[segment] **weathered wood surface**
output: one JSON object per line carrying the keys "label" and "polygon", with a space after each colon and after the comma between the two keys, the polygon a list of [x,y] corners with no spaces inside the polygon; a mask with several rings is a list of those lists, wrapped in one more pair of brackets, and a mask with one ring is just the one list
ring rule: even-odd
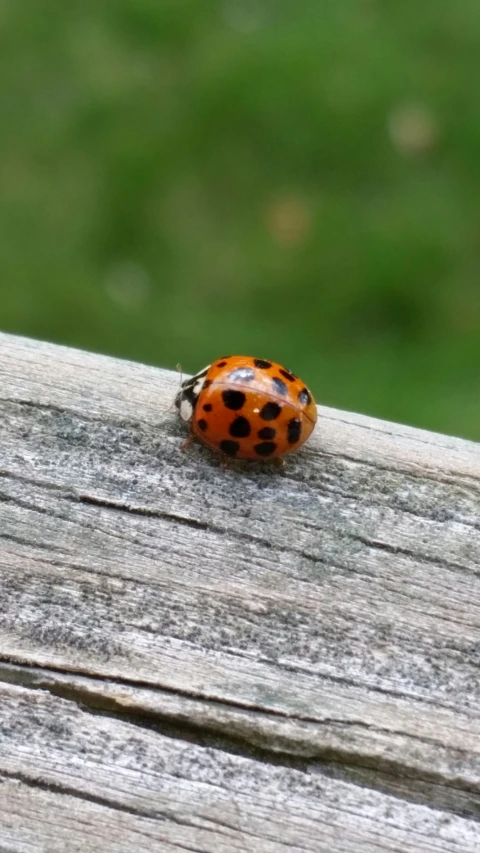
{"label": "weathered wood surface", "polygon": [[0,850],[18,853],[72,851],[151,851],[365,853],[412,851],[479,853],[480,837],[480,445],[321,407],[316,434],[302,451],[288,459],[283,472],[255,464],[221,469],[215,456],[200,446],[180,454],[183,428],[169,409],[179,381],[173,373],[8,336],[0,339]]}

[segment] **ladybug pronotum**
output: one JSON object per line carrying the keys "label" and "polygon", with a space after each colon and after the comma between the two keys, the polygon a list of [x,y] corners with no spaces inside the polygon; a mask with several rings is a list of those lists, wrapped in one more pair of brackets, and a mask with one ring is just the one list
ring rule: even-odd
{"label": "ladybug pronotum", "polygon": [[275,362],[244,356],[227,356],[219,359],[183,382],[174,402],[181,419],[190,425],[191,433],[212,449],[228,457],[255,460],[280,457],[299,448],[312,433],[317,419],[317,409],[311,393],[302,381],[288,370]]}

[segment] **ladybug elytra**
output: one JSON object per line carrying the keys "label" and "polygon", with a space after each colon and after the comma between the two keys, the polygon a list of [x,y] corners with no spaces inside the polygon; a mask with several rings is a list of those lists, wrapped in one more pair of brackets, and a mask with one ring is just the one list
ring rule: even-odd
{"label": "ladybug elytra", "polygon": [[302,381],[288,370],[275,362],[244,356],[225,356],[183,382],[174,402],[181,419],[190,424],[191,432],[210,448],[229,457],[254,460],[280,457],[297,449],[308,439],[316,423],[317,409],[311,393]]}

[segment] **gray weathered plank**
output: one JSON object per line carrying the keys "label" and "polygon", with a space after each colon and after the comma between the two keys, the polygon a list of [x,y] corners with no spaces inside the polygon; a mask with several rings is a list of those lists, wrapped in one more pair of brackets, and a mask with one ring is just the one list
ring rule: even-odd
{"label": "gray weathered plank", "polygon": [[298,853],[308,850],[326,853],[394,851],[424,849],[424,837],[431,837],[431,850],[469,853],[477,850],[478,836],[474,823],[454,816],[442,816],[427,807],[402,803],[395,798],[335,780],[285,767],[277,767],[169,737],[125,722],[83,712],[74,703],[18,687],[0,686],[0,724],[3,735],[0,751],[3,778],[23,784],[5,788],[5,814],[14,816],[0,830],[0,845],[20,838],[27,807],[31,808],[31,788],[40,782],[49,797],[34,798],[37,811],[43,804],[49,825],[38,840],[39,814],[30,822],[31,850],[41,850],[61,825],[64,839],[73,837],[78,847],[91,830],[91,849],[140,850],[153,843],[165,844],[167,849],[209,850],[227,853],[247,850],[269,853]]}
{"label": "gray weathered plank", "polygon": [[[321,773],[322,792],[341,783],[360,816],[372,806],[373,833],[352,837],[341,820],[340,850],[446,850],[441,828],[461,819],[459,850],[479,849],[480,809],[480,453],[478,444],[320,407],[317,433],[301,452],[287,460],[284,472],[250,464],[222,470],[216,458],[200,446],[181,454],[182,428],[169,408],[179,382],[176,374],[21,339],[0,335],[0,562],[2,605],[0,619],[0,681],[23,686],[34,718],[41,687],[57,697],[53,705],[67,714],[61,696],[128,718],[138,728],[138,719],[175,726],[173,742],[183,735],[220,738],[214,765],[220,775],[230,746],[237,751],[253,750],[249,775],[264,771],[266,755],[284,780],[293,769],[312,783]],[[409,837],[410,809],[422,809],[430,805],[431,829]],[[37,759],[32,752],[18,778],[31,784]],[[397,836],[384,815],[390,808],[403,816]],[[307,837],[303,834],[303,850],[335,850]],[[9,795],[25,802],[33,793],[11,786]],[[222,849],[214,837],[192,849]],[[51,809],[60,815],[62,793],[54,793]],[[287,843],[283,825],[279,824],[276,844]],[[193,753],[200,769],[203,745]],[[86,711],[93,732],[97,719]],[[0,773],[6,772],[0,749]]]}

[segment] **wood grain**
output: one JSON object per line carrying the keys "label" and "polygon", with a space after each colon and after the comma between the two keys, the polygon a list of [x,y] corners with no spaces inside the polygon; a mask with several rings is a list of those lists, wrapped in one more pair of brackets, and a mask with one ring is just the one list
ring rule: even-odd
{"label": "wood grain", "polygon": [[[266,465],[237,464],[223,471],[216,457],[202,446],[179,452],[184,433],[170,407],[178,385],[177,374],[9,336],[0,336],[0,777],[0,805],[11,821],[0,830],[0,850],[81,850],[324,851],[477,851],[480,847],[480,453],[478,444],[320,407],[317,431],[305,448],[287,460],[283,473]],[[187,754],[190,768],[175,775],[170,769]]]}

